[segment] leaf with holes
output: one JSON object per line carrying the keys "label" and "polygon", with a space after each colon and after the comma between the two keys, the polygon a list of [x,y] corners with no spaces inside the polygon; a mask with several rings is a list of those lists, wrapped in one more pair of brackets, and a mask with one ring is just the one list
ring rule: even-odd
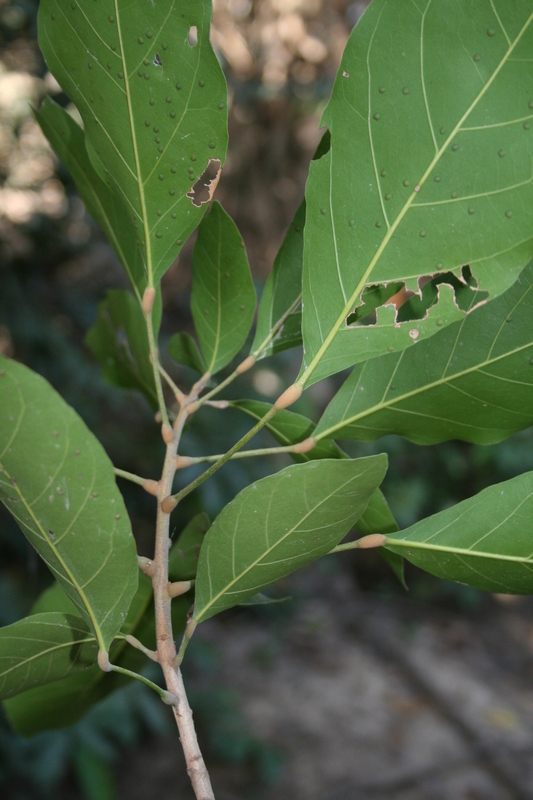
{"label": "leaf with holes", "polygon": [[[285,409],[277,412],[275,416],[266,423],[265,428],[283,447],[293,445],[306,439],[314,434],[315,424],[308,418],[303,415]],[[292,453],[291,457],[298,463],[303,463],[312,460],[327,458],[349,458],[332,440],[325,439],[307,452],[300,454]],[[263,418],[271,409],[271,405],[265,402],[250,400],[243,400],[239,401],[231,401],[229,405],[242,411],[257,421]]]}
{"label": "leaf with holes", "polygon": [[453,324],[410,350],[385,355],[357,366],[325,411],[317,427],[316,436],[370,440],[395,433],[421,444],[430,444],[451,439],[487,444],[503,440],[514,433],[533,425],[533,262],[524,270],[519,279],[509,290],[491,303],[476,310],[462,321]]}
{"label": "leaf with holes", "polygon": [[[489,0],[468,4],[468,14],[457,0],[374,0],[350,37],[323,120],[331,132],[331,148],[321,159],[312,162],[307,186],[303,278],[303,319],[304,361],[299,381],[303,386],[370,358],[414,345],[476,306],[508,289],[533,255],[533,71],[530,64],[533,45],[533,12],[530,3]],[[396,312],[404,297],[413,299],[409,313]]]}
{"label": "leaf with holes", "polygon": [[219,203],[215,201],[209,213],[201,223],[193,253],[193,271],[191,309],[207,372],[214,374],[228,364],[238,353],[245,341],[253,321],[256,304],[256,296],[243,241],[235,224]]}
{"label": "leaf with holes", "polygon": [[94,665],[98,652],[98,644],[92,632],[81,617],[60,613],[44,613],[23,619],[13,624],[0,629],[0,700],[4,700],[36,686],[52,682],[87,669]]}
{"label": "leaf with holes", "polygon": [[475,496],[444,511],[427,518],[407,529],[387,537],[387,549],[404,557],[417,566],[439,577],[464,583],[481,590],[500,593],[533,594],[533,539],[531,531],[531,520],[533,512],[533,472],[529,472],[508,481],[491,486]]}
{"label": "leaf with holes", "polygon": [[95,634],[100,647],[106,650],[123,623],[138,583],[137,553],[128,516],[114,477],[113,467],[102,447],[75,412],[67,405],[45,380],[21,364],[0,356],[0,498],[16,519],[25,535],[42,557]]}
{"label": "leaf with holes", "polygon": [[122,290],[110,290],[98,307],[98,318],[87,334],[85,341],[91,351],[101,364],[104,379],[112,385],[127,389],[136,389],[142,393],[155,411],[158,407],[158,403],[153,371],[149,356],[149,345],[144,316],[140,306],[129,292]]}
{"label": "leaf with holes", "polygon": [[207,532],[200,554],[197,574],[194,619],[200,622],[255,595],[267,586],[331,551],[348,532],[364,511],[372,494],[382,481],[387,467],[387,457],[383,454],[355,460],[321,460],[295,465],[256,482],[245,489],[225,507]]}
{"label": "leaf with holes", "polygon": [[257,326],[251,352],[259,359],[301,345],[301,293],[303,246],[303,233],[305,222],[305,203],[302,202],[292,222],[274,262],[273,268],[265,285],[259,306]]}
{"label": "leaf with holes", "polygon": [[[43,0],[39,8],[39,42],[49,69],[78,108],[83,119],[87,151],[97,172],[119,198],[126,211],[132,237],[136,238],[143,257],[147,281],[153,287],[175,259],[183,243],[201,220],[225,157],[227,142],[227,91],[222,71],[209,41],[211,6],[210,0],[172,0],[148,5],[145,0],[100,0],[96,3]],[[203,182],[202,175],[214,167],[216,172]],[[206,198],[201,197],[201,186],[209,184]]]}

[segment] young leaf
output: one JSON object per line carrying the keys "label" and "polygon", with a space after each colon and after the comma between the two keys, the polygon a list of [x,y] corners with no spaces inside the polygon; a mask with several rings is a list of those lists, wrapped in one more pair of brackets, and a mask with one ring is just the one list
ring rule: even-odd
{"label": "young leaf", "polygon": [[46,96],[41,108],[34,113],[41,129],[68,170],[88,211],[99,224],[115,250],[127,273],[139,303],[141,303],[144,290],[146,286],[146,277],[143,264],[143,253],[136,238],[132,233],[132,228],[123,203],[100,176],[94,167],[87,152],[84,132],[71,116],[62,108]]}
{"label": "young leaf", "polygon": [[[259,352],[258,359],[301,344],[301,313],[300,309],[302,286],[303,234],[305,222],[305,202],[302,202],[292,222],[274,262],[271,272],[265,285],[259,306],[256,332],[251,349],[252,353]],[[273,334],[273,338],[264,346]]]}
{"label": "young leaf", "polygon": [[23,619],[13,624],[0,629],[0,700],[4,700],[36,686],[52,682],[87,669],[95,664],[98,652],[98,644],[92,632],[80,617],[62,613],[43,613]]}
{"label": "young leaf", "polygon": [[316,436],[372,440],[388,434],[398,434],[418,443],[429,444],[449,439],[458,439],[485,444],[499,441],[533,424],[533,262],[523,272],[519,279],[505,294],[408,351],[388,354],[355,367],[350,376],[327,408],[317,427]]}
{"label": "young leaf", "polygon": [[502,593],[531,594],[533,590],[533,549],[531,531],[531,520],[533,512],[533,472],[529,472],[508,481],[491,486],[473,497],[426,519],[401,532],[389,535],[386,548],[394,553],[400,554],[417,566],[439,577],[464,583],[478,589]]}
{"label": "young leaf", "polygon": [[191,307],[196,330],[208,372],[214,374],[228,364],[243,346],[252,323],[256,304],[256,297],[244,244],[235,224],[219,203],[214,202],[209,213],[201,223],[193,253],[193,273]]}
{"label": "young leaf", "polygon": [[205,535],[211,524],[208,516],[204,511],[193,518],[181,533],[178,539],[170,550],[168,568],[170,581],[177,581],[192,580],[196,576],[199,554]]}
{"label": "young leaf", "polygon": [[530,55],[533,45],[533,12],[529,3],[494,1],[468,4],[468,12],[454,0],[408,2],[401,0],[374,0],[353,32],[345,50],[332,95],[322,121],[331,131],[331,150],[312,165],[307,185],[303,283],[303,318],[304,362],[299,382],[304,386],[369,358],[412,345],[463,316],[448,280],[440,287],[439,300],[422,319],[398,322],[393,304],[378,309],[374,324],[350,324],[365,287],[401,282],[410,291],[418,291],[425,281],[452,270],[460,280],[462,267],[468,264],[480,288],[494,298],[512,284],[533,254],[533,118]]}
{"label": "young leaf", "polygon": [[[206,169],[216,167],[211,190],[224,160],[227,143],[227,103],[225,79],[209,41],[210,0],[175,0],[171,3],[152,3],[148,10],[145,0],[101,0],[97,3],[65,3],[60,0],[42,0],[39,9],[39,42],[49,69],[78,108],[83,120],[88,153],[101,178],[107,182],[127,210],[127,217],[144,257],[144,266],[149,285],[155,286],[176,257],[182,244],[201,220],[212,191],[203,199],[200,189]],[[191,28],[196,28],[197,42],[194,46],[188,38]]]}
{"label": "young leaf", "polygon": [[[282,410],[266,423],[265,428],[283,446],[290,446],[306,439],[314,434],[315,425],[311,420],[300,414],[287,410]],[[306,453],[300,454],[293,453],[291,455],[295,462],[302,463],[313,460],[327,458],[344,458],[348,457],[332,440],[324,439]],[[248,400],[231,401],[229,405],[242,411],[257,421],[263,418],[271,408],[270,404],[259,401]]]}
{"label": "young leaf", "polygon": [[[14,731],[25,736],[32,736],[44,730],[69,726],[80,720],[89,709],[109,694],[127,684],[131,679],[117,673],[105,673],[96,664],[82,672],[24,692],[4,702],[4,708]],[[147,647],[153,649],[155,645],[155,629],[151,580],[142,573],[139,577],[139,587],[120,633],[134,635]],[[110,654],[111,662],[127,669],[138,672],[146,663],[146,657],[141,651],[130,646],[124,640],[116,639],[111,646]],[[71,614],[72,604],[58,583],[42,593],[32,609],[32,614],[53,611]],[[190,600],[185,595],[172,601],[172,618],[175,635],[179,635],[184,630]]]}
{"label": "young leaf", "polygon": [[200,554],[197,575],[194,620],[200,622],[257,594],[265,587],[329,552],[346,534],[364,511],[372,494],[382,481],[387,468],[387,457],[383,454],[355,460],[320,460],[288,467],[276,474],[258,481],[245,489],[225,507],[207,532]]}
{"label": "young leaf", "polygon": [[[386,499],[379,487],[373,494],[370,499],[367,508],[357,523],[357,529],[362,536],[378,533],[386,534],[393,533],[398,531],[398,526],[391,512]],[[377,551],[389,565],[404,588],[408,589],[405,579],[404,572],[404,557],[382,547]]]}
{"label": "young leaf", "polygon": [[102,447],[75,412],[67,405],[45,380],[22,365],[0,355],[0,498],[15,518],[26,536],[45,561],[94,632],[101,648],[106,650],[123,623],[138,582],[137,554],[126,509],[115,482],[113,467]]}
{"label": "young leaf", "polygon": [[149,357],[149,345],[144,316],[140,306],[129,292],[121,290],[110,290],[98,308],[98,318],[87,334],[85,341],[91,351],[101,364],[104,379],[112,385],[128,389],[136,389],[144,395],[154,410],[158,409],[158,402],[152,366]]}
{"label": "young leaf", "polygon": [[171,358],[179,364],[186,366],[196,371],[202,375],[207,371],[205,362],[194,339],[187,332],[182,332],[173,335],[168,343],[168,351]]}

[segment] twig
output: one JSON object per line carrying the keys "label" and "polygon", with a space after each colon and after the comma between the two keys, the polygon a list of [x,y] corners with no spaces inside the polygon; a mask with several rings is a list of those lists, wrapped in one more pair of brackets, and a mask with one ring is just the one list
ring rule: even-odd
{"label": "twig", "polygon": [[[274,455],[286,453],[293,453],[298,454],[307,452],[315,446],[314,438],[310,437],[302,442],[291,445],[240,451],[234,454],[233,458],[261,457],[267,455]],[[204,456],[200,457],[178,456],[178,468],[185,467],[202,463],[209,463],[216,462],[223,458],[225,454],[218,454],[216,455]]]}

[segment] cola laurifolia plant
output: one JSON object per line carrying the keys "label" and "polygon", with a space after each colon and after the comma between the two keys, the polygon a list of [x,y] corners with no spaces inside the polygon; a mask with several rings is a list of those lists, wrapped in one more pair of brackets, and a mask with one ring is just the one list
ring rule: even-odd
{"label": "cola laurifolia plant", "polygon": [[[227,93],[224,77],[209,40],[210,0],[40,0],[38,39],[49,68],[80,113],[82,125],[48,98],[35,113],[41,127],[72,176],[88,210],[101,225],[130,279],[131,291],[110,291],[86,340],[109,383],[141,392],[153,409],[167,451],[159,476],[134,475],[115,468],[81,419],[41,377],[15,361],[0,357],[0,496],[57,580],[25,619],[0,630],[0,695],[14,728],[29,735],[44,727],[70,724],[109,691],[134,678],[148,685],[172,708],[196,798],[214,798],[195,732],[180,669],[190,637],[203,620],[259,595],[265,587],[316,559],[345,549],[377,547],[401,579],[403,558],[436,575],[489,591],[520,593],[533,592],[533,473],[522,474],[400,532],[379,488],[387,469],[387,455],[349,459],[335,440],[369,441],[393,433],[423,445],[455,438],[489,445],[533,423],[533,4],[528,0],[411,0],[374,0],[349,38],[322,123],[327,130],[311,165],[305,196],[278,254],[261,298],[251,349],[222,380],[219,376],[244,348],[256,313],[256,298],[243,241],[232,219],[212,197],[224,165],[227,143]],[[211,404],[224,414],[224,388],[265,357],[303,344],[301,371],[273,405],[251,400],[230,403],[251,419],[250,430],[223,455],[191,458],[182,448],[181,434],[189,418]],[[199,373],[192,389],[179,385],[162,365],[157,341],[162,314],[160,281],[195,228],[191,306],[197,339],[178,331],[169,341],[168,356]],[[211,522],[203,513],[184,527],[179,502],[230,459],[290,452],[295,464],[247,486]],[[157,497],[154,552],[138,555],[126,509],[115,482],[117,474]],[[289,409],[308,386],[348,368],[352,371],[317,423]],[[206,469],[176,494],[175,472],[205,461]],[[244,447],[260,428],[268,429],[277,446],[258,451]],[[164,690],[141,674],[147,658],[160,664]],[[183,531],[169,550],[169,521]],[[355,525],[360,538],[341,543]]]}

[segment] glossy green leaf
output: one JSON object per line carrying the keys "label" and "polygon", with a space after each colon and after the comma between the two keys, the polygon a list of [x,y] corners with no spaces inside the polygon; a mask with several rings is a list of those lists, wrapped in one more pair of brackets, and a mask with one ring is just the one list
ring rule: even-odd
{"label": "glossy green leaf", "polygon": [[259,359],[301,344],[301,314],[300,310],[302,287],[303,235],[305,223],[305,202],[302,202],[291,224],[275,260],[269,277],[265,285],[259,306],[256,332],[251,350]]}
{"label": "glossy green leaf", "polygon": [[[369,501],[367,508],[357,523],[357,529],[362,536],[378,533],[386,534],[398,531],[398,526],[391,512],[386,499],[381,489],[376,489]],[[389,565],[404,588],[407,590],[404,573],[404,560],[402,556],[384,548],[379,548],[378,553]]]}
{"label": "glossy green leaf", "polygon": [[[283,446],[289,446],[302,441],[313,435],[315,427],[314,423],[303,415],[287,410],[281,410],[265,424],[265,429]],[[326,438],[306,453],[300,454],[292,453],[291,456],[298,464],[318,459],[331,458],[347,458],[346,454],[332,441]],[[252,400],[243,400],[239,401],[231,401],[229,405],[242,411],[257,421],[263,418],[271,408],[270,404],[264,402]]]}
{"label": "glossy green leaf", "polygon": [[200,622],[255,595],[267,586],[327,553],[340,542],[364,511],[372,494],[382,481],[387,467],[387,457],[383,454],[355,460],[322,460],[291,466],[246,488],[224,508],[207,533],[200,554],[197,575],[194,620]]}
{"label": "glossy green leaf", "polygon": [[171,581],[193,580],[196,576],[199,554],[205,535],[211,524],[208,516],[204,511],[193,518],[181,533],[178,539],[172,547],[169,554],[168,574]]}
{"label": "glossy green leaf", "polygon": [[517,282],[504,294],[491,303],[476,310],[462,321],[455,323],[409,350],[389,354],[357,366],[326,410],[317,427],[317,435],[370,440],[389,434],[398,434],[418,443],[429,444],[449,439],[458,439],[485,444],[497,442],[533,424],[533,263],[525,269]]}
{"label": "glossy green leaf", "polygon": [[[533,12],[530,2],[499,0],[459,3],[454,0],[374,0],[352,33],[344,54],[331,99],[321,121],[331,130],[331,150],[312,164],[307,185],[303,280],[303,320],[304,360],[300,381],[304,386],[372,357],[414,345],[465,314],[455,305],[452,283],[468,279],[467,264],[480,287],[479,302],[488,294],[492,300],[514,282],[533,254],[533,75],[530,57],[533,46]],[[365,289],[403,284],[412,292],[437,275],[443,276],[436,302],[422,319],[400,321],[393,304],[378,308],[374,324],[359,324],[353,316]]]}
{"label": "glossy green leaf", "polygon": [[102,648],[106,650],[124,621],[138,582],[137,554],[128,516],[114,477],[113,467],[102,447],[75,412],[70,408],[45,380],[21,364],[0,356],[0,497],[19,524],[23,532],[47,564],[94,632]]}
{"label": "glossy green leaf", "polygon": [[206,366],[203,358],[194,339],[187,332],[182,332],[173,335],[168,343],[168,351],[173,360],[179,364],[190,368],[203,375],[206,371]]}
{"label": "glossy green leaf", "polygon": [[209,373],[214,374],[228,364],[237,354],[245,342],[252,323],[256,305],[256,297],[243,240],[235,224],[219,203],[214,202],[209,213],[201,223],[193,253],[193,271],[191,308],[202,353]]}
{"label": "glossy green leaf", "polygon": [[533,472],[529,472],[508,481],[491,486],[473,497],[426,519],[388,538],[386,549],[403,556],[417,566],[439,577],[465,583],[475,588],[498,593],[532,594],[533,590],[533,539],[531,525],[533,510]]}
{"label": "glossy green leaf", "polygon": [[[147,4],[146,0],[101,0],[94,2],[43,0],[39,8],[39,42],[49,69],[78,108],[83,119],[87,151],[96,170],[109,185],[125,207],[132,237],[136,237],[143,256],[148,283],[154,286],[175,259],[183,243],[201,220],[211,191],[202,196],[201,186],[215,178],[224,160],[227,143],[227,107],[226,86],[221,68],[209,42],[210,0],[171,0],[167,3]],[[200,178],[208,167],[214,174],[204,181]],[[197,36],[197,44],[192,40],[193,27]]]}
{"label": "glossy green leaf", "polygon": [[132,233],[131,226],[123,203],[100,176],[94,167],[87,152],[84,132],[71,116],[62,108],[46,96],[41,108],[34,113],[43,132],[70,173],[81,197],[88,211],[99,224],[115,250],[127,273],[140,304],[146,284],[146,277],[143,265],[143,254],[136,238]]}
{"label": "glossy green leaf", "polygon": [[[103,673],[96,664],[90,668],[78,674],[24,692],[6,701],[4,707],[11,725],[18,734],[32,736],[44,730],[69,726],[81,719],[88,710],[109,694],[127,684],[131,679],[117,673]],[[140,573],[138,590],[133,600],[121,633],[134,635],[148,648],[155,649],[155,628],[151,580],[146,576]],[[140,651],[130,646],[122,639],[116,639],[111,647],[110,658],[113,664],[138,672],[146,663],[146,656]],[[40,613],[44,611],[71,612],[71,602],[57,583],[41,594],[31,613]],[[186,595],[174,599],[172,603],[172,617],[174,633],[177,637],[184,631],[190,600]]]}
{"label": "glossy green leaf", "polygon": [[90,350],[101,365],[104,379],[112,385],[127,389],[136,389],[144,395],[154,410],[158,409],[158,402],[152,365],[149,356],[149,346],[145,320],[141,307],[129,292],[122,290],[112,290],[107,293],[106,298],[98,305],[98,318],[87,334],[85,341]]}
{"label": "glossy green leaf", "polygon": [[25,618],[13,624],[0,629],[0,699],[4,700],[41,684],[52,682],[87,669],[94,665],[98,652],[98,644],[92,632],[81,617],[62,613],[45,613]]}

